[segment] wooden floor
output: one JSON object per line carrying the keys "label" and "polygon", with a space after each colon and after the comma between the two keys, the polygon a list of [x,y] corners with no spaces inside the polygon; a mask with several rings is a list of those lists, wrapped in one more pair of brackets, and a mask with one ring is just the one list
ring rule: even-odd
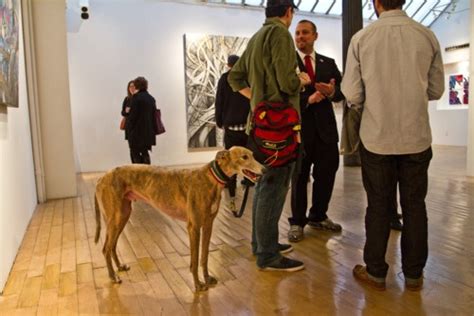
{"label": "wooden floor", "polygon": [[[386,257],[390,265],[386,292],[379,292],[364,288],[353,279],[351,271],[354,265],[362,262],[362,250],[364,243],[364,216],[366,200],[361,181],[360,168],[339,168],[329,215],[344,226],[340,235],[306,229],[306,239],[294,245],[295,249],[289,256],[305,261],[306,269],[297,273],[261,272],[257,270],[250,249],[251,224],[249,207],[243,218],[237,219],[222,208],[215,223],[210,256],[210,270],[219,280],[219,285],[202,294],[194,295],[190,271],[188,239],[184,224],[173,220],[143,204],[136,203],[131,219],[119,241],[119,256],[132,267],[130,271],[121,273],[123,284],[110,285],[101,251],[102,244],[96,245],[93,241],[95,223],[92,199],[95,183],[100,174],[79,174],[79,194],[76,198],[56,200],[38,206],[27,231],[0,301],[0,315],[136,314],[159,315],[315,315],[474,315],[474,179],[465,177],[465,147],[435,147],[435,155],[430,168],[430,181],[428,199],[430,256],[425,271],[425,288],[419,293],[405,291],[400,265],[399,232],[392,232]],[[288,198],[280,224],[280,241],[285,242],[288,229],[289,200]]]}

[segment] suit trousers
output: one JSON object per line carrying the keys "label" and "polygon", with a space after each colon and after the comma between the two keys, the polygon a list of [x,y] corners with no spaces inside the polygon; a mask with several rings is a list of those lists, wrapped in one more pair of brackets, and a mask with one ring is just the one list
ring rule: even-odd
{"label": "suit trousers", "polygon": [[[301,167],[298,173],[295,172],[292,179],[291,194],[291,206],[292,216],[289,220],[290,225],[297,225],[304,227],[308,221],[320,222],[327,219],[327,212],[334,185],[335,177],[339,164],[339,151],[337,142],[331,143],[325,143],[317,134],[312,141],[304,144],[305,154],[302,159]],[[307,187],[312,164],[313,168],[312,176],[314,180],[312,188],[312,204],[307,217]]]}
{"label": "suit trousers", "polygon": [[362,169],[362,177],[367,196],[368,205],[365,218],[366,240],[364,251],[364,260],[366,264],[368,273],[374,277],[385,278],[388,270],[388,265],[385,260],[388,239],[390,234],[390,221],[393,215],[392,210],[394,190],[398,181],[404,227],[401,236],[401,246],[402,268],[405,277],[417,279],[422,276],[423,270],[426,263],[428,254],[427,229],[427,214],[425,200],[427,194],[428,178],[427,172],[432,155],[431,147],[419,153],[398,155],[383,155],[374,153],[361,146],[360,150]]}

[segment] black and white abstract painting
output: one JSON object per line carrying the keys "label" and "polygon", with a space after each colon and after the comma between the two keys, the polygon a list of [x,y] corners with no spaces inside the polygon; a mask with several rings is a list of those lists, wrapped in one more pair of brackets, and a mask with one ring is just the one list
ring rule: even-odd
{"label": "black and white abstract painting", "polygon": [[228,55],[232,54],[241,55],[248,43],[248,38],[228,36],[207,35],[199,34],[184,34],[185,68],[186,101],[188,150],[196,150],[223,146],[223,132],[216,127],[215,118],[215,98],[218,82],[221,75],[228,70],[226,65]]}
{"label": "black and white abstract painting", "polygon": [[18,107],[18,60],[19,38],[19,0],[10,0],[8,1],[0,0],[0,76],[0,105]]}

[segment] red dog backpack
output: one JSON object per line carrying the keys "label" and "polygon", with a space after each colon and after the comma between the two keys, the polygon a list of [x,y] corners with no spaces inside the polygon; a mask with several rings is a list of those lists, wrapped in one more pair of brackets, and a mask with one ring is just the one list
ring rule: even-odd
{"label": "red dog backpack", "polygon": [[264,101],[258,104],[253,113],[252,124],[252,129],[249,137],[248,148],[253,151],[255,159],[266,166],[273,167],[280,167],[295,160],[298,154],[300,123],[298,112],[289,104]]}

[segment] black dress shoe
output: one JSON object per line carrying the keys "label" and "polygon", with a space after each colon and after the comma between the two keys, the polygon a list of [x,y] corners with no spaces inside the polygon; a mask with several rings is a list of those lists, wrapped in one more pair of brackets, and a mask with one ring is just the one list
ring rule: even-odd
{"label": "black dress shoe", "polygon": [[399,219],[393,219],[392,221],[391,219],[390,225],[391,229],[399,231],[402,231],[403,229],[403,225],[400,221]]}

